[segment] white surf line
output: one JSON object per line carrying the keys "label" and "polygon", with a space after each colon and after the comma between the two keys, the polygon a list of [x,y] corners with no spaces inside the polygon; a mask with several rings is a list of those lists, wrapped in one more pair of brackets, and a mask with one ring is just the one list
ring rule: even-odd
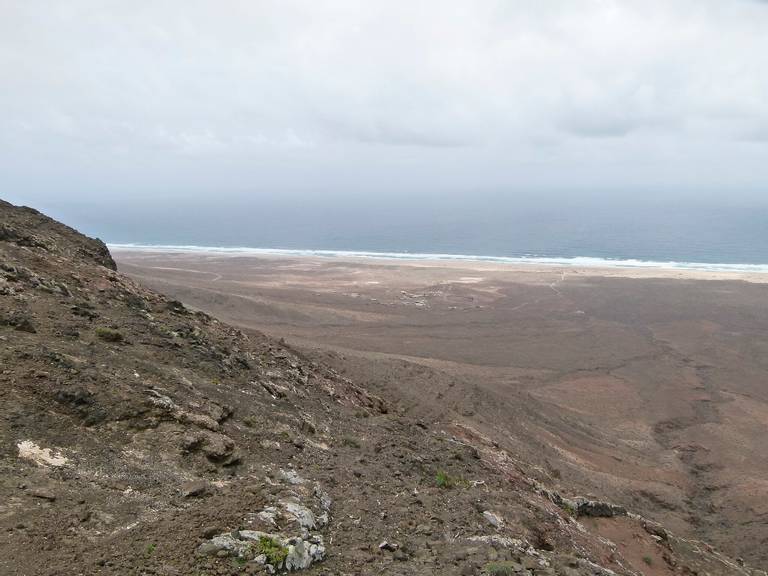
{"label": "white surf line", "polygon": [[546,257],[528,256],[512,257],[434,253],[382,252],[332,250],[288,249],[240,247],[218,247],[187,245],[152,245],[107,243],[110,249],[132,251],[190,253],[201,252],[226,255],[254,255],[303,256],[333,258],[363,258],[414,261],[420,260],[492,263],[502,264],[537,265],[586,268],[645,269],[659,269],[684,271],[688,270],[710,272],[758,273],[768,273],[768,264],[726,263],[711,263],[676,261],[656,261],[632,259],[612,259],[582,256],[576,257]]}

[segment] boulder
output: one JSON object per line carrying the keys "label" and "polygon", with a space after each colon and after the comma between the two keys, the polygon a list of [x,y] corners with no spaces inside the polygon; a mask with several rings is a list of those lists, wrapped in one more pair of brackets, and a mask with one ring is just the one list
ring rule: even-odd
{"label": "boulder", "polygon": [[[252,530],[237,530],[232,532],[218,535],[201,544],[196,551],[201,555],[223,557],[229,556],[248,559],[255,563],[264,565],[274,570],[280,569],[291,571],[306,569],[316,562],[322,561],[325,557],[326,551],[322,537],[318,534],[306,537],[287,537],[280,534],[275,534]],[[266,539],[272,548],[282,549],[285,553],[284,558],[278,565],[269,564],[269,551],[263,548]]]}
{"label": "boulder", "polygon": [[313,512],[308,508],[293,498],[280,501],[281,505],[289,516],[293,518],[301,527],[309,530],[313,530],[318,526]]}
{"label": "boulder", "polygon": [[504,521],[502,517],[492,511],[486,510],[482,514],[486,521],[496,528],[499,529],[504,526]]}
{"label": "boulder", "polygon": [[577,516],[598,517],[604,517],[627,516],[627,511],[624,507],[601,501],[594,500],[590,500],[583,498],[575,498],[573,502]]}

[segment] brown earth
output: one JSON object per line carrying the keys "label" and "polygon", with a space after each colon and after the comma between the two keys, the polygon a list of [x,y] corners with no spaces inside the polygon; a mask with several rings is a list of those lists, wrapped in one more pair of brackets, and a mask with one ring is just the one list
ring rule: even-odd
{"label": "brown earth", "polygon": [[661,522],[681,534],[709,541],[729,553],[765,567],[768,563],[768,453],[763,445],[768,429],[768,318],[768,277],[655,270],[635,271],[508,267],[484,264],[409,263],[384,261],[116,251],[121,269],[136,279],[239,326],[279,336],[382,396],[393,398],[408,415],[445,421],[457,418],[472,425],[534,468],[538,479],[566,490],[601,495]]}
{"label": "brown earth", "polygon": [[[520,576],[560,576],[629,574],[763,574],[698,542],[674,535],[655,523],[603,501],[602,491],[591,500],[574,497],[591,479],[589,470],[556,455],[560,408],[510,380],[493,383],[497,373],[514,373],[501,364],[484,368],[487,376],[475,378],[470,350],[447,342],[446,355],[417,361],[382,351],[372,362],[368,352],[350,354],[321,348],[308,354],[250,329],[242,330],[149,289],[118,271],[104,246],[32,210],[0,202],[0,575],[216,575],[253,574],[304,568],[306,574],[516,574]],[[589,458],[598,428],[579,423],[576,412],[563,421],[581,435],[566,447]],[[222,308],[235,319],[251,306],[225,293]],[[533,366],[513,369],[520,383],[545,376],[549,369]],[[673,443],[684,428],[666,425],[658,432]],[[683,476],[699,462],[691,459],[678,465]],[[413,308],[392,304],[406,316],[418,318]],[[616,446],[605,439],[605,458],[612,456]],[[601,391],[613,387],[611,379],[598,382]],[[606,481],[606,494],[617,488]],[[281,311],[292,314],[288,300]],[[308,316],[297,304],[295,314]]]}

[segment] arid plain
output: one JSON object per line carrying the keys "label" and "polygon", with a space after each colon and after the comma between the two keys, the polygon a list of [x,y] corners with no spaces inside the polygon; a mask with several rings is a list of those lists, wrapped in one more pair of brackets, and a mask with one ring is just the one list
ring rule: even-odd
{"label": "arid plain", "polygon": [[768,276],[668,270],[586,269],[505,265],[467,262],[411,262],[358,259],[152,252],[112,249],[120,270],[148,285],[244,329],[256,329],[281,339],[310,357],[320,358],[384,396],[397,389],[401,410],[417,416],[465,421],[503,446],[539,464],[542,481],[564,480],[588,494],[597,493],[660,521],[682,535],[705,539],[733,556],[741,556],[759,566],[768,564],[768,307]]}

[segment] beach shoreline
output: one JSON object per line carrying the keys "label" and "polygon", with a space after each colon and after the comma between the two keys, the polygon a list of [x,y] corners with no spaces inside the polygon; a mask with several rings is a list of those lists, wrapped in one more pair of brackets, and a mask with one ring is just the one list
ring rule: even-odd
{"label": "beach shoreline", "polygon": [[241,258],[271,260],[289,260],[321,263],[334,262],[345,264],[399,266],[461,270],[491,273],[515,273],[524,275],[542,273],[562,273],[585,276],[613,278],[704,280],[739,280],[752,283],[768,284],[768,265],[659,262],[632,260],[612,260],[593,258],[514,258],[466,255],[391,253],[340,251],[205,247],[193,246],[148,246],[117,244],[107,244],[110,250],[126,256],[154,255],[206,257],[217,258]]}

